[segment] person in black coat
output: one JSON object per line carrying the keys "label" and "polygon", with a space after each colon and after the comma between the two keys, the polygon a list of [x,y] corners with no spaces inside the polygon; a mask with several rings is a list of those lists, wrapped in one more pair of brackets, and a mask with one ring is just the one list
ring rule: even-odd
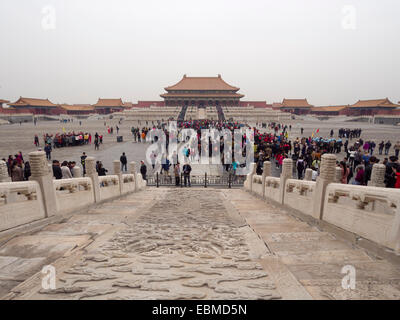
{"label": "person in black coat", "polygon": [[186,163],[183,167],[184,183],[185,188],[187,185],[187,183],[189,187],[191,187],[190,174],[192,170],[190,164]]}
{"label": "person in black coat", "polygon": [[98,176],[106,176],[106,174],[108,171],[108,170],[104,168],[102,163],[101,162],[98,164],[97,173],[98,171]]}
{"label": "person in black coat", "polygon": [[399,167],[400,167],[398,163],[397,164],[398,158],[395,156],[391,156],[390,158],[389,156],[389,161],[386,165],[385,178],[384,182],[385,182],[387,188],[394,188],[396,181],[396,176],[393,169],[397,170],[400,169]]}
{"label": "person in black coat", "polygon": [[141,162],[140,172],[142,176],[143,180],[147,180],[146,177],[147,172],[147,168],[143,160]]}
{"label": "person in black coat", "polygon": [[58,179],[62,179],[62,171],[60,166],[60,162],[57,160],[53,160],[52,171],[53,169],[53,175],[58,181]]}
{"label": "person in black coat", "polygon": [[24,177],[26,181],[28,181],[30,176],[31,176],[31,169],[29,161],[27,161],[25,162],[24,171]]}
{"label": "person in black coat", "polygon": [[124,170],[126,173],[127,169],[127,158],[125,153],[124,151],[120,158],[121,165],[121,169],[122,173]]}

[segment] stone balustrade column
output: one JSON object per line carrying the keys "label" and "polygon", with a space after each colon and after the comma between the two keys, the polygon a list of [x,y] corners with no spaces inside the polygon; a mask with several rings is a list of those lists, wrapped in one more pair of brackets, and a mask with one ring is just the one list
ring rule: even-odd
{"label": "stone balustrade column", "polygon": [[262,183],[262,195],[264,199],[265,197],[265,185],[266,177],[271,176],[271,162],[269,161],[264,161],[263,166]]}
{"label": "stone balustrade column", "polygon": [[129,166],[130,174],[132,174],[134,175],[135,187],[135,191],[138,191],[139,186],[138,185],[138,178],[137,167],[136,162],[132,161],[133,162],[130,162]]}
{"label": "stone balustrade column", "polygon": [[100,200],[100,187],[99,178],[98,174],[96,170],[96,159],[93,157],[88,157],[85,159],[86,177],[89,177],[92,181],[94,196],[95,202],[99,202]]}
{"label": "stone balustrade column", "polygon": [[113,167],[114,175],[117,175],[119,180],[120,192],[121,195],[122,193],[122,189],[123,181],[120,162],[121,161],[115,160],[113,162]]}
{"label": "stone balustrade column", "polygon": [[317,219],[322,219],[323,212],[323,208],[325,197],[326,189],[329,184],[335,182],[336,168],[336,156],[333,154],[324,154],[322,156],[320,170],[320,174],[316,181],[316,185],[314,193],[313,206],[313,217]]}
{"label": "stone balustrade column", "polygon": [[307,181],[312,181],[312,172],[313,170],[309,168],[307,168],[305,172],[304,180]]}
{"label": "stone balustrade column", "polygon": [[249,190],[252,191],[253,182],[253,178],[256,173],[256,163],[251,163],[250,165],[250,169],[246,179],[248,182]]}
{"label": "stone balustrade column", "polygon": [[286,181],[293,178],[293,160],[288,158],[283,160],[282,168],[282,172],[280,178],[280,203],[284,204],[284,199],[285,187]]}
{"label": "stone balustrade column", "polygon": [[374,164],[372,169],[371,176],[371,180],[368,182],[368,186],[379,187],[384,187],[386,186],[384,182],[386,169],[386,166],[382,164]]}
{"label": "stone balustrade column", "polygon": [[335,182],[337,183],[341,183],[342,173],[342,168],[340,167],[336,167],[335,170]]}
{"label": "stone balustrade column", "polygon": [[53,181],[53,174],[51,168],[47,161],[45,152],[41,151],[37,151],[29,153],[29,159],[31,167],[31,175],[30,180],[38,182],[41,190],[42,196],[46,217],[50,217],[56,215],[57,209],[56,194]]}
{"label": "stone balustrade column", "polygon": [[6,162],[0,160],[0,182],[10,182],[11,180],[8,173],[8,168]]}
{"label": "stone balustrade column", "polygon": [[81,178],[82,176],[82,171],[80,167],[76,166],[72,168],[72,174],[73,178]]}

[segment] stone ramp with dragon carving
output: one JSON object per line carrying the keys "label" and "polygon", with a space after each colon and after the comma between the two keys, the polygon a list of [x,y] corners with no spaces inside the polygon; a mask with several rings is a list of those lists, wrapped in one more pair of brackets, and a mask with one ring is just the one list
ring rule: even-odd
{"label": "stone ramp with dragon carving", "polygon": [[[159,198],[138,215],[128,215],[129,196],[122,215],[115,215],[115,219],[122,219],[118,226],[103,234],[85,249],[54,263],[57,271],[57,285],[55,289],[45,289],[33,284],[41,278],[33,277],[29,295],[16,296],[13,298],[46,299],[259,299],[265,300],[281,298],[274,282],[256,259],[271,255],[264,244],[245,223],[245,222],[226,202],[218,189],[169,189],[159,194]],[[106,224],[111,224],[110,214],[105,213],[107,207],[111,212],[125,206],[122,201],[117,200],[112,204],[90,212],[93,221],[103,219]],[[84,219],[82,223],[88,223],[88,219]]]}

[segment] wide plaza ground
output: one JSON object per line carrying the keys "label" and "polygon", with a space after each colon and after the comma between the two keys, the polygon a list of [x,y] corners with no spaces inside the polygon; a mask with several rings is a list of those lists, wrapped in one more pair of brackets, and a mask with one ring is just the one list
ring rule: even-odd
{"label": "wide plaza ground", "polygon": [[[54,134],[63,132],[64,127],[67,133],[73,131],[77,132],[81,131],[91,133],[93,138],[96,132],[103,136],[103,143],[98,151],[94,150],[94,144],[82,146],[53,149],[52,155],[52,159],[74,161],[80,164],[80,157],[84,151],[88,156],[93,156],[98,160],[102,161],[111,174],[113,160],[118,160],[123,151],[128,156],[128,162],[133,161],[139,162],[145,158],[146,149],[149,145],[145,143],[134,143],[132,135],[130,130],[132,126],[138,126],[137,122],[127,121],[118,124],[118,119],[108,120],[82,120],[81,126],[76,118],[73,122],[61,123],[58,121],[39,121],[36,126],[32,123],[14,124],[0,126],[0,158],[8,158],[8,155],[14,155],[20,150],[27,159],[28,153],[37,150],[34,144],[34,135],[37,134],[40,139],[41,147],[43,147],[43,135],[47,133]],[[390,140],[394,146],[396,141],[400,140],[400,127],[388,125],[379,125],[367,123],[355,122],[348,122],[333,120],[319,121],[321,120],[292,120],[286,124],[292,124],[292,129],[290,133],[291,140],[301,136],[299,128],[304,128],[304,136],[309,136],[318,129],[321,129],[318,136],[325,137],[329,137],[330,130],[333,129],[336,138],[340,128],[362,128],[362,133],[361,137],[365,140],[372,140],[378,143],[383,140],[385,141]],[[120,127],[119,135],[123,136],[125,142],[117,143],[116,124]],[[107,126],[114,126],[114,135],[107,134]],[[337,157],[341,160],[344,156],[344,152]],[[390,154],[394,154],[393,146],[392,148]],[[147,165],[151,174],[151,166]]]}

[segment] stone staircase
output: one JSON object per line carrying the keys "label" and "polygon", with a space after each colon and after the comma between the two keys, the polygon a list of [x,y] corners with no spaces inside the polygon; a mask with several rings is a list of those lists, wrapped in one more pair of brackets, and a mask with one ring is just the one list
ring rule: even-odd
{"label": "stone staircase", "polygon": [[[323,232],[269,202],[260,199],[240,189],[168,188],[146,188],[146,189],[74,214],[34,232],[19,235],[0,245],[0,295],[5,299],[396,299],[400,299],[400,272],[399,267],[371,254],[328,232]],[[356,288],[351,290],[342,289],[342,267],[352,265],[356,270]],[[42,288],[42,266],[51,264],[56,270],[56,289]]]}

